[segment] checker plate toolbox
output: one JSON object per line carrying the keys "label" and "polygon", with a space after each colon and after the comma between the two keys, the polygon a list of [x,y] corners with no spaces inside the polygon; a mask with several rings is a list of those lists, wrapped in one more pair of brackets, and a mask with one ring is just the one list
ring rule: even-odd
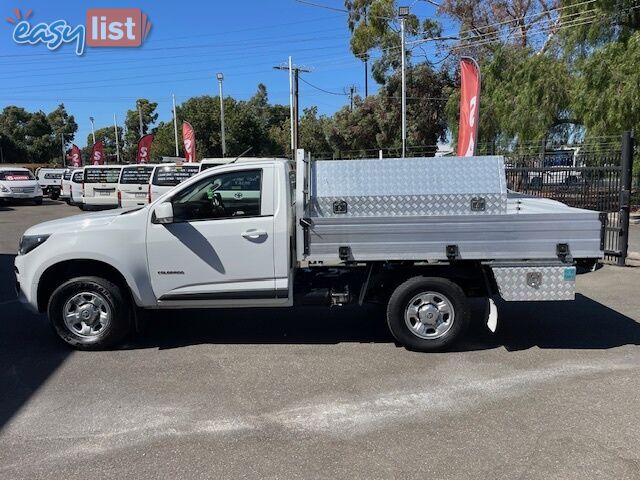
{"label": "checker plate toolbox", "polygon": [[[436,263],[460,261],[478,261],[493,270],[497,285],[507,298],[537,300],[573,297],[574,278],[564,278],[565,268],[572,267],[574,260],[600,258],[602,254],[601,239],[601,224],[598,212],[574,208],[548,199],[527,197],[507,190],[503,158],[495,156],[463,158],[459,157],[308,161],[300,151],[296,164],[297,260],[305,265],[338,265],[346,262],[405,261]],[[517,275],[522,291],[512,291],[507,275]],[[541,274],[542,282],[538,287],[526,286],[527,278],[534,283]],[[550,280],[561,277],[563,290],[556,289]],[[530,270],[516,271],[515,266]]]}

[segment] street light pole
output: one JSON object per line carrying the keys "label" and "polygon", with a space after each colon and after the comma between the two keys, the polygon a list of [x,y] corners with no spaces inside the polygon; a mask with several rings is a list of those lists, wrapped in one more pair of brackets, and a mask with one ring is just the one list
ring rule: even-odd
{"label": "street light pole", "polygon": [[141,105],[139,101],[136,101],[137,105],[138,112],[139,116],[139,137],[141,138],[143,135],[143,121]]}
{"label": "street light pole", "polygon": [[221,136],[222,156],[225,157],[226,155],[225,124],[224,102],[223,91],[223,84],[224,76],[222,72],[216,74],[219,85],[220,109]]}
{"label": "street light pole", "polygon": [[402,158],[406,158],[406,60],[405,37],[405,20],[409,13],[409,7],[399,7],[399,12],[401,31],[401,85],[402,83],[401,90],[402,104],[401,108],[402,122]]}
{"label": "street light pole", "polygon": [[116,150],[116,155],[117,163],[120,163],[120,157],[119,144],[118,131],[117,124],[116,115],[114,112],[114,130],[115,134]]}
{"label": "street light pole", "polygon": [[90,116],[89,119],[91,123],[92,130],[92,134],[93,144],[97,143],[96,142],[95,135],[94,118],[94,117]]}

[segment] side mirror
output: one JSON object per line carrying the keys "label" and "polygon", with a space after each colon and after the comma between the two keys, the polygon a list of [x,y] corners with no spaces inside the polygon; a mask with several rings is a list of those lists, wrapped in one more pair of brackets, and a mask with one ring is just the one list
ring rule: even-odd
{"label": "side mirror", "polygon": [[173,223],[173,207],[171,202],[167,201],[168,202],[164,202],[157,206],[154,212],[155,214],[155,219],[157,223],[164,224],[169,224]]}

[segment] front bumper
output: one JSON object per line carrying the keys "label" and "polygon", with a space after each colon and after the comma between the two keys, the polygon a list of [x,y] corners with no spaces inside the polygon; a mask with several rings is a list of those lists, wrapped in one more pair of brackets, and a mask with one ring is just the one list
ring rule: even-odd
{"label": "front bumper", "polygon": [[0,199],[7,200],[26,200],[33,199],[42,198],[43,195],[42,191],[37,191],[32,193],[0,192]]}
{"label": "front bumper", "polygon": [[32,283],[28,281],[27,276],[21,273],[24,266],[23,257],[19,255],[15,257],[14,268],[16,280],[15,281],[15,288],[18,301],[33,313],[38,313],[37,294],[33,288]]}

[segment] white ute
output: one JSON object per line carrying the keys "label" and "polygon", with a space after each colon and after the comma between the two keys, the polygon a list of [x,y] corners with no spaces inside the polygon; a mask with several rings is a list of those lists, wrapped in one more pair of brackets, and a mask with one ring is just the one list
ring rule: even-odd
{"label": "white ute", "polygon": [[0,201],[28,200],[33,200],[37,205],[41,205],[43,201],[43,191],[35,177],[29,169],[16,167],[0,167]]}
{"label": "white ute", "polygon": [[462,335],[470,320],[469,297],[486,297],[490,313],[488,323],[495,329],[496,311],[491,297],[500,296],[507,301],[573,300],[577,265],[589,270],[601,255],[599,213],[577,209],[552,201],[507,193],[502,157],[386,159],[382,160],[307,161],[299,150],[296,162],[277,159],[232,163],[214,168],[188,179],[143,208],[84,215],[47,222],[30,228],[23,236],[15,265],[19,298],[35,311],[46,312],[61,340],[78,349],[104,349],[117,344],[131,330],[141,309],[282,307],[303,304],[337,306],[352,302],[374,302],[386,305],[388,327],[398,342],[411,350],[434,351],[448,346]]}

